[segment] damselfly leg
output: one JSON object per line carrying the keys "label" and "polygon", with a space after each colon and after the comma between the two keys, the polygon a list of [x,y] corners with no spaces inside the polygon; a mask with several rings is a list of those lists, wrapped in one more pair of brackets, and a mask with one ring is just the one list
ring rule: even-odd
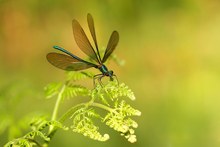
{"label": "damselfly leg", "polygon": [[[96,80],[97,80],[99,84],[103,87],[104,83],[103,85],[102,78],[107,76],[103,75],[104,74],[98,74],[94,76],[93,79],[93,85],[95,88],[96,84]],[[112,81],[116,80],[119,86],[119,84],[118,79],[116,75],[112,75],[110,78],[110,81]]]}

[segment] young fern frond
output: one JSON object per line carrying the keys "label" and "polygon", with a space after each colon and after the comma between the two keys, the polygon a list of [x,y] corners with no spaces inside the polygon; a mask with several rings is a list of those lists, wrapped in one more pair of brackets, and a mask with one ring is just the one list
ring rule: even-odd
{"label": "young fern frond", "polygon": [[100,118],[99,114],[98,114],[92,109],[84,109],[84,111],[81,111],[81,113],[76,114],[73,120],[73,123],[71,127],[73,131],[84,135],[94,140],[103,141],[105,141],[109,139],[109,135],[106,134],[102,135],[101,134],[98,130],[99,130],[99,127],[94,124],[92,120],[94,118]]}
{"label": "young fern frond", "polygon": [[110,106],[109,101],[108,103],[108,99],[106,99],[106,97],[104,93],[103,92],[102,86],[101,85],[97,85],[96,88],[91,91],[89,92],[91,92],[90,95],[93,100],[97,99],[98,100],[99,100],[104,104],[108,106]]}
{"label": "young fern frond", "polygon": [[52,83],[51,83],[46,86],[45,86],[44,90],[45,92],[46,98],[50,98],[58,94],[61,87],[62,87],[62,83],[60,82],[54,82]]}
{"label": "young fern frond", "polygon": [[[131,143],[136,142],[136,135],[134,135],[134,128],[138,128],[136,127],[138,126],[136,122],[129,117],[132,116],[140,116],[141,112],[140,111],[135,109],[128,104],[127,105],[124,99],[123,101],[124,96],[132,100],[135,100],[135,97],[132,91],[123,83],[122,82],[119,86],[118,83],[113,81],[109,81],[104,87],[100,86],[97,86],[93,91],[92,95],[93,99],[95,99],[100,98],[104,105],[105,104],[107,103],[103,102],[103,98],[107,101],[106,99],[110,99],[113,102],[114,106],[112,107],[106,107],[108,108],[101,106],[104,108],[108,111],[109,111],[106,115],[102,120],[102,121],[106,123],[106,125],[121,133],[122,134],[126,134],[125,138]],[[109,105],[110,104],[106,105],[109,106]]]}
{"label": "young fern frond", "polygon": [[[104,87],[100,85],[97,85],[95,89],[94,89],[95,94],[93,94],[94,96],[98,94],[99,95],[102,95],[102,98],[103,100],[103,96],[105,100],[106,98],[106,96],[112,100],[113,101],[114,101],[113,99],[121,97],[126,97],[132,100],[136,100],[135,99],[134,93],[130,90],[132,89],[127,88],[129,87],[127,86],[123,83],[119,84],[115,81],[109,81]],[[104,97],[102,94],[106,94],[105,95]]]}
{"label": "young fern frond", "polygon": [[90,78],[90,79],[94,77],[93,76],[95,75],[90,72],[82,72],[84,71],[80,72],[70,71],[72,72],[67,72],[67,77],[66,81],[77,81],[85,79]]}
{"label": "young fern frond", "polygon": [[[118,84],[117,81],[110,81],[103,85],[98,84],[95,88],[91,90],[81,85],[74,83],[80,80],[93,77],[93,74],[86,72],[68,72],[66,80],[64,83],[54,83],[48,84],[45,88],[46,97],[49,98],[57,96],[57,97],[52,116],[50,121],[45,117],[40,117],[32,120],[30,124],[32,129],[33,130],[22,137],[9,142],[4,146],[8,147],[13,145],[28,146],[33,147],[31,146],[47,146],[49,141],[51,140],[58,129],[66,130],[70,127],[73,132],[76,132],[88,137],[91,139],[99,141],[105,141],[110,138],[107,133],[101,134],[99,127],[95,122],[99,121],[106,124],[108,126],[118,132],[123,136],[130,142],[133,143],[137,141],[134,129],[138,127],[138,124],[130,117],[135,116],[140,116],[141,112],[138,110],[133,108],[131,105],[127,104],[126,100],[135,100],[134,93],[124,83]],[[58,116],[59,109],[61,102],[67,99],[76,97],[79,96],[85,96],[90,98],[88,102],[85,102],[77,104],[68,109],[62,116]],[[72,124],[65,127],[64,124],[67,120],[71,120]],[[37,140],[36,136],[39,136],[41,139],[41,143],[38,142],[39,138]],[[99,114],[98,112],[103,109],[105,113]],[[42,145],[41,145],[43,140],[43,145]]]}
{"label": "young fern frond", "polygon": [[38,130],[41,131],[42,131],[46,128],[50,126],[51,126],[63,129],[64,130],[68,130],[68,127],[63,126],[63,124],[57,121],[48,121],[40,125]]}
{"label": "young fern frond", "polygon": [[80,85],[77,85],[70,84],[66,85],[66,86],[62,94],[62,99],[67,99],[72,98],[78,96],[84,96],[88,95],[89,92],[88,89]]}
{"label": "young fern frond", "polygon": [[140,116],[141,114],[141,112],[140,111],[135,109],[128,104],[126,104],[125,100],[123,100],[117,105],[115,102],[115,109],[120,111],[122,113],[127,116]]}
{"label": "young fern frond", "polygon": [[41,145],[35,140],[35,137],[39,136],[42,140],[46,142],[50,141],[50,138],[45,135],[45,134],[40,131],[39,131],[35,130],[37,131],[32,131],[28,133],[24,136],[20,138],[15,139],[7,143],[4,147],[20,146],[25,147],[31,147],[36,145],[39,146]]}
{"label": "young fern frond", "polygon": [[[28,146],[32,147],[33,146],[41,146],[39,142],[49,142],[51,139],[46,130],[48,128],[51,126],[58,128],[60,128],[64,130],[68,130],[68,127],[64,127],[63,124],[57,121],[47,121],[45,117],[37,117],[39,118],[35,118],[31,121],[30,125],[32,129],[33,130],[27,133],[27,134],[22,137],[15,139],[7,143],[4,147],[19,146],[24,146],[24,147]],[[37,135],[39,138],[36,139]]]}
{"label": "young fern frond", "polygon": [[41,137],[44,141],[50,141],[50,138],[45,135],[47,134],[42,133],[39,129],[39,132],[37,129],[36,131],[32,131],[26,134],[23,138],[27,139],[28,140],[35,140],[33,139],[37,136]]}
{"label": "young fern frond", "polygon": [[17,147],[15,146],[20,147],[20,146],[23,147],[33,147],[31,146],[38,144],[34,142],[31,142],[30,140],[23,138],[19,138],[14,140],[13,140],[4,145],[4,147],[13,147],[13,146]]}

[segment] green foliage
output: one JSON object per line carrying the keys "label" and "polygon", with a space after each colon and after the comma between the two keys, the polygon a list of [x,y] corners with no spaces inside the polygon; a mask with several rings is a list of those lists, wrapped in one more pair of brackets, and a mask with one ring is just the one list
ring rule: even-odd
{"label": "green foliage", "polygon": [[59,91],[60,87],[61,89],[62,83],[53,82],[53,83],[48,84],[44,89],[46,97],[46,98],[50,98],[54,96],[59,93]]}
{"label": "green foliage", "polygon": [[[107,85],[103,86],[99,85],[93,90],[92,95],[91,95],[93,99],[100,99],[103,104],[98,103],[100,104],[94,103],[93,105],[97,106],[104,109],[108,111],[108,113],[102,118],[102,122],[105,122],[107,126],[108,126],[119,132],[124,136],[124,134],[126,134],[125,136],[128,140],[130,142],[136,142],[136,137],[134,134],[134,128],[137,128],[137,123],[128,116],[140,116],[141,112],[135,109],[128,104],[126,104],[126,101],[122,99],[126,97],[132,100],[135,100],[135,97],[132,91],[123,83],[122,83],[118,85],[118,83],[113,81],[109,81]],[[108,104],[110,103],[106,101],[109,100],[114,104],[111,106]]]}
{"label": "green foliage", "polygon": [[47,141],[48,143],[51,139],[49,135],[48,136],[48,131],[45,129],[47,129],[51,126],[63,129],[64,130],[68,130],[68,128],[63,126],[62,123],[61,123],[57,121],[47,121],[45,116],[40,116],[38,117],[33,118],[30,122],[31,131],[26,134],[22,137],[15,139],[7,143],[4,147],[19,146],[27,147],[38,146],[43,146],[40,144],[45,144],[43,145],[47,146]]}
{"label": "green foliage", "polygon": [[80,85],[76,85],[68,84],[70,85],[66,86],[64,91],[62,95],[63,98],[70,98],[75,97],[81,95],[79,96],[83,96],[88,95],[88,89]]}
{"label": "green foliage", "polygon": [[77,81],[89,78],[93,78],[94,74],[89,72],[85,72],[84,71],[80,72],[67,72],[67,80],[65,81]]}
{"label": "green foliage", "polygon": [[109,137],[107,134],[101,135],[98,131],[99,127],[94,124],[93,119],[94,118],[100,118],[99,114],[97,114],[92,108],[88,109],[84,107],[79,109],[72,115],[75,116],[71,118],[73,118],[73,123],[71,127],[73,131],[84,135],[90,137],[92,139],[100,141],[105,141],[110,138]]}
{"label": "green foliage", "polygon": [[[28,125],[31,119],[36,113],[34,114],[31,112],[27,112],[25,115],[18,112],[22,103],[22,102],[26,101],[26,98],[31,99],[35,93],[35,97],[38,97],[37,87],[34,86],[31,81],[27,78],[23,78],[22,76],[14,77],[10,75],[10,78],[5,78],[5,80],[1,80],[0,91],[0,135],[8,134],[7,139],[9,140],[13,139],[22,135],[24,131],[28,129],[29,127]],[[0,142],[3,143],[2,137]]]}
{"label": "green foliage", "polygon": [[[111,137],[106,133],[101,133],[97,122],[104,123],[111,128],[118,132],[123,136],[130,142],[132,143],[136,142],[135,128],[139,125],[132,118],[132,116],[140,116],[141,112],[125,102],[128,100],[135,100],[134,93],[123,83],[119,84],[116,80],[107,82],[107,84],[103,85],[97,84],[92,90],[85,87],[81,85],[77,84],[77,81],[87,79],[87,78],[91,80],[93,74],[85,72],[67,72],[67,77],[65,83],[49,83],[45,88],[46,99],[47,98],[57,97],[53,112],[51,119],[42,116],[34,118],[30,123],[31,131],[22,137],[13,140],[9,142],[5,145],[6,147],[14,145],[25,146],[48,146],[48,144],[58,129],[67,130],[70,128],[73,132],[76,132],[90,138],[91,139],[101,141],[106,141]],[[75,105],[70,108],[62,115],[58,117],[58,112],[62,101],[71,98],[78,97],[83,96],[89,97],[88,102],[80,103]],[[71,124],[67,123],[68,125],[67,127],[63,125],[69,120],[71,120]],[[100,110],[105,113],[99,114]]]}

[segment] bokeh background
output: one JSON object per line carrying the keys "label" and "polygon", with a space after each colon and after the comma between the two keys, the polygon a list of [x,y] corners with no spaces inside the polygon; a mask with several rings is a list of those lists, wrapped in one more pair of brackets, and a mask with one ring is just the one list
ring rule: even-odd
{"label": "bokeh background", "polygon": [[[142,111],[142,117],[133,118],[140,124],[136,132],[138,141],[134,144],[130,144],[116,132],[112,131],[107,127],[105,131],[110,134],[111,139],[104,143],[91,140],[75,133],[60,131],[51,142],[51,146],[83,146],[110,147],[114,146],[157,147],[220,147],[220,0],[215,0],[101,0],[86,1],[68,0],[0,0],[0,112],[2,119],[4,115],[14,116],[10,120],[16,125],[23,116],[30,112],[44,112],[51,113],[55,99],[45,100],[43,87],[51,82],[64,80],[65,72],[50,65],[46,60],[46,53],[53,51],[52,46],[59,45],[82,57],[85,57],[78,48],[73,38],[71,22],[73,18],[77,19],[88,33],[86,18],[88,11],[94,17],[99,47],[105,47],[112,31],[117,30],[120,35],[120,41],[115,53],[119,58],[125,60],[125,66],[119,66],[111,61],[108,66],[118,75],[119,82],[125,82],[134,91],[137,99],[129,104]],[[0,138],[0,146],[6,143],[10,132],[2,128]],[[7,126],[7,121],[1,124]],[[70,99],[69,103],[75,103]]]}

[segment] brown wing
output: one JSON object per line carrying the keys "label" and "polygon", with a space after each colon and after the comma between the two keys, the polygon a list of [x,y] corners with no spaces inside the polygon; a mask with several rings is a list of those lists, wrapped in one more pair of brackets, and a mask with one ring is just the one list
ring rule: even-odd
{"label": "brown wing", "polygon": [[96,36],[94,24],[94,21],[92,15],[89,13],[88,12],[87,19],[87,20],[90,32],[92,37],[95,44],[96,49],[98,56],[100,62],[101,60],[101,59],[98,47]]}
{"label": "brown wing", "polygon": [[49,62],[56,67],[64,70],[70,71],[74,71],[83,70],[88,68],[95,67],[96,65],[85,63],[71,57],[70,56],[58,53],[51,52],[53,53],[48,53],[46,57],[47,57],[48,62]]}
{"label": "brown wing", "polygon": [[113,31],[113,33],[112,33],[107,46],[104,56],[102,60],[102,63],[104,63],[108,58],[114,50],[116,47],[118,43],[119,39],[119,35],[117,31]]}
{"label": "brown wing", "polygon": [[85,33],[81,26],[77,20],[73,20],[72,24],[73,28],[73,32],[75,40],[80,49],[87,55],[92,59],[98,63],[100,63],[99,59],[98,58],[95,51],[94,50]]}

